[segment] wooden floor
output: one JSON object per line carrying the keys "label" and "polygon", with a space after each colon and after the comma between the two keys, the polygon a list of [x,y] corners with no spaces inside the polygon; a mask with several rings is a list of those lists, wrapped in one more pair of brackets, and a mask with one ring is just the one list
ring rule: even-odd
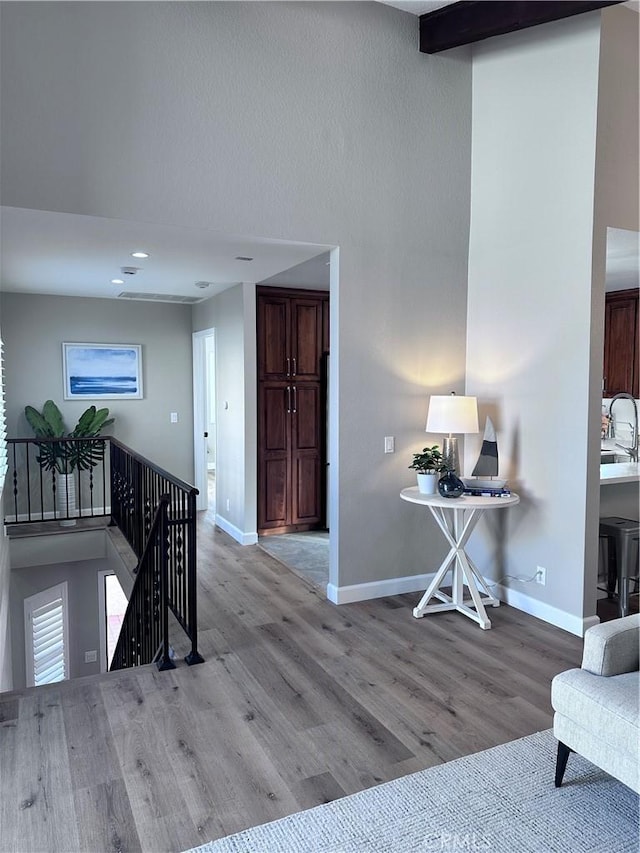
{"label": "wooden floor", "polygon": [[200,649],[207,663],[159,674],[154,667],[0,695],[0,851],[181,851],[204,842],[551,726],[550,681],[555,673],[580,663],[583,641],[506,606],[490,610],[494,628],[486,632],[461,614],[443,613],[416,620],[411,616],[417,593],[336,608],[256,546],[242,547],[214,527],[203,513],[200,534]]}

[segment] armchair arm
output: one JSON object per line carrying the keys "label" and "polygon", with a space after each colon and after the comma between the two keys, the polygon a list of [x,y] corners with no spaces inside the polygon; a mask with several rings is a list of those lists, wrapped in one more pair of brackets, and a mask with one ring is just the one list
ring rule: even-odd
{"label": "armchair arm", "polygon": [[639,670],[640,660],[640,614],[634,614],[629,616],[594,626],[585,632],[582,668],[600,676],[611,676]]}

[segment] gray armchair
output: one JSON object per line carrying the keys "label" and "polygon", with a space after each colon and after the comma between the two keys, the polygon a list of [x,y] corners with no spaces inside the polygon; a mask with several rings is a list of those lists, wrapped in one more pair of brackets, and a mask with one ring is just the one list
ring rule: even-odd
{"label": "gray armchair", "polygon": [[551,701],[555,712],[553,728],[558,744],[555,784],[560,788],[570,752],[575,751],[640,794],[640,730],[639,707],[640,677],[640,614],[636,614],[595,626],[585,631],[582,667],[559,673],[552,681]]}

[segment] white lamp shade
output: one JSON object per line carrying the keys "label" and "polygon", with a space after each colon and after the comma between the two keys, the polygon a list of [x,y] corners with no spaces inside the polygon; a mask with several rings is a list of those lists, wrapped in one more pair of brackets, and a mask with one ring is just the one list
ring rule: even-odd
{"label": "white lamp shade", "polygon": [[477,400],[476,396],[459,396],[453,394],[444,396],[432,395],[430,399],[425,432],[436,433],[477,433],[479,429],[478,421]]}

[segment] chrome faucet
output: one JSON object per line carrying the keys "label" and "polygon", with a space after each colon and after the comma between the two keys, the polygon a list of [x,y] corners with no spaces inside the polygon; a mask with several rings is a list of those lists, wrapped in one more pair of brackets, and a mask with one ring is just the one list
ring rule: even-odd
{"label": "chrome faucet", "polygon": [[[619,447],[627,453],[632,461],[638,462],[639,439],[638,434],[638,411],[637,404],[632,394],[626,392],[622,392],[612,397],[609,409],[609,416],[611,420],[611,424],[613,424],[612,412],[614,403],[621,398],[630,400],[633,404],[635,417],[635,424],[631,425],[632,435],[632,446],[629,447],[616,443],[616,447]],[[613,436],[615,439],[615,430]]]}

